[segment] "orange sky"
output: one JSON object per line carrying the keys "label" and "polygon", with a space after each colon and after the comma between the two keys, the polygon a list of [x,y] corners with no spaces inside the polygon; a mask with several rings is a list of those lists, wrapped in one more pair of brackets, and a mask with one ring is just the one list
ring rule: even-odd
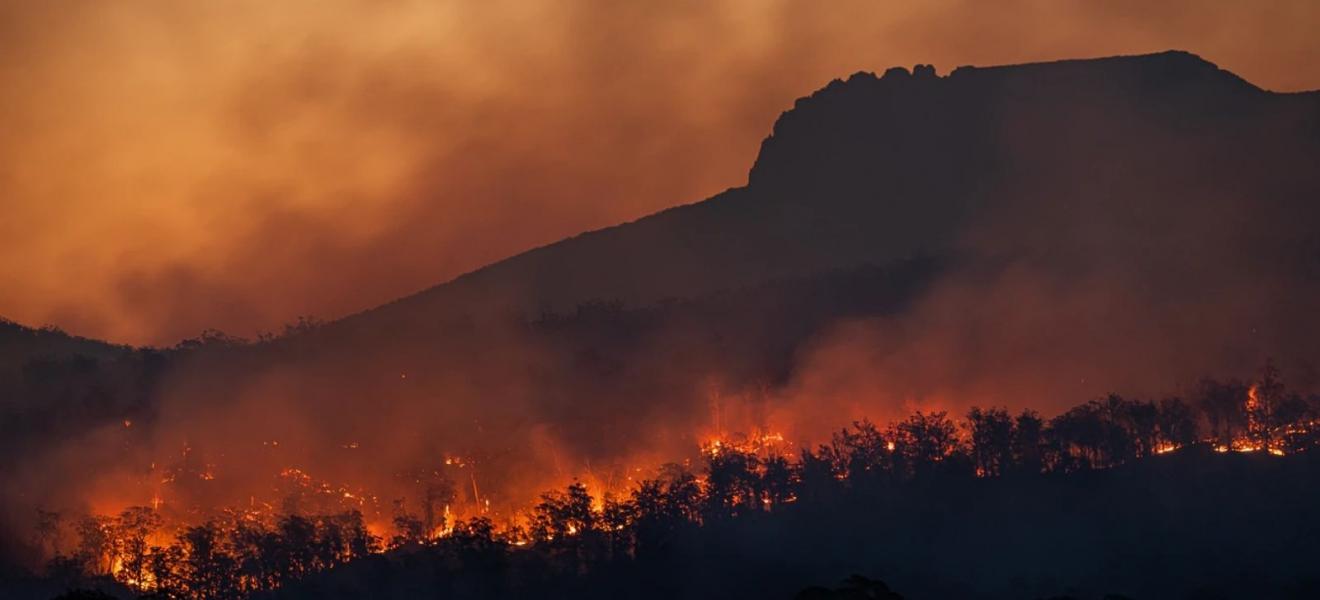
{"label": "orange sky", "polygon": [[942,0],[929,2],[710,0],[655,2],[502,0],[382,3],[364,0],[103,3],[60,1],[0,4],[0,315],[32,325],[55,324],[76,333],[132,343],[170,343],[213,326],[245,337],[304,315],[333,318],[407,294],[521,250],[742,185],[760,141],[779,112],[833,77],[928,61],[939,68],[1188,49],[1271,90],[1320,89],[1320,4],[1311,0],[1246,2],[1197,0],[1091,2]]}

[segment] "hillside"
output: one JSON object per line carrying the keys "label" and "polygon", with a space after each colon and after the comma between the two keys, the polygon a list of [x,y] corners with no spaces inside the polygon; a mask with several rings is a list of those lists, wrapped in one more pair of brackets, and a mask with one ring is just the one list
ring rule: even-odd
{"label": "hillside", "polygon": [[1315,597],[1320,585],[1310,561],[1320,549],[1320,522],[1308,501],[1320,493],[1320,465],[1313,453],[1279,459],[1265,455],[1218,455],[1199,447],[1110,470],[1049,477],[927,482],[923,485],[848,492],[824,502],[799,504],[777,514],[758,515],[679,532],[667,554],[579,575],[557,571],[549,560],[515,554],[503,560],[468,565],[448,557],[440,547],[416,553],[401,551],[347,565],[271,595],[276,598],[407,598],[421,590],[443,590],[452,597],[703,598],[789,598],[810,585],[830,585],[855,573],[882,580],[908,600],[1074,598],[1301,599]]}
{"label": "hillside", "polygon": [[[1171,53],[987,68],[959,68],[942,77],[930,66],[850,76],[801,99],[779,118],[750,171],[748,184],[699,202],[539,248],[414,295],[261,348],[240,367],[208,362],[178,388],[189,403],[209,403],[208,396],[244,396],[273,376],[295,406],[303,397],[347,415],[384,400],[408,415],[403,422],[434,422],[436,436],[467,443],[471,435],[453,421],[500,424],[516,441],[541,430],[567,455],[605,461],[645,448],[687,447],[714,419],[711,395],[753,403],[747,419],[841,411],[859,395],[867,411],[889,415],[901,406],[936,405],[959,411],[974,403],[1053,409],[1113,391],[1139,395],[1184,391],[1207,373],[1245,376],[1271,356],[1302,390],[1320,385],[1320,343],[1311,306],[1320,301],[1320,170],[1320,93],[1280,94],[1264,91],[1192,54]],[[796,280],[799,288],[828,282],[827,274],[870,268],[897,273],[908,263],[939,268],[908,278],[902,304],[837,309],[805,317],[753,308],[793,302],[770,282]],[[642,332],[602,325],[590,343],[575,345],[526,325],[591,304],[669,316],[685,301],[719,307]],[[711,302],[722,295],[744,304]]]}
{"label": "hillside", "polygon": [[1190,393],[1201,376],[1245,377],[1274,356],[1293,390],[1320,390],[1320,332],[1313,311],[1320,297],[1320,93],[1278,94],[1262,90],[1189,53],[1166,54],[957,70],[941,77],[929,66],[850,76],[801,99],[779,118],[749,173],[748,184],[701,201],[533,250],[387,305],[251,345],[215,337],[165,353],[127,350],[18,328],[7,353],[5,456],[0,465],[5,515],[30,515],[39,505],[77,509],[110,494],[147,502],[137,487],[156,466],[190,461],[218,483],[178,492],[182,499],[210,508],[254,501],[289,466],[391,499],[403,473],[457,454],[480,464],[468,502],[522,508],[541,491],[583,474],[681,459],[714,434],[777,429],[804,445],[861,415],[881,420],[920,408],[963,413],[970,405],[1034,408],[1047,415],[1112,391],[1141,398]]}
{"label": "hillside", "polygon": [[117,345],[106,342],[71,335],[54,328],[33,328],[0,318],[0,366],[14,366],[36,357],[57,358],[80,354],[87,356],[109,356],[129,350],[127,346]]}
{"label": "hillside", "polygon": [[[1314,215],[1315,162],[1320,142],[1320,94],[1277,94],[1263,91],[1193,55],[1172,53],[989,68],[964,67],[940,78],[931,67],[892,69],[879,77],[863,72],[831,83],[782,114],[751,170],[748,183],[703,201],[546,246],[495,264],[423,292],[343,320],[337,328],[387,331],[455,311],[567,309],[591,299],[617,300],[631,306],[694,296],[787,276],[955,252],[969,235],[1010,218],[1029,218],[1035,225],[1076,225],[1056,222],[1064,206],[1077,218],[1096,218],[1102,228],[1170,226],[1168,219],[1221,202],[1230,206],[1248,199],[1217,198],[1223,190],[1254,190],[1270,196],[1271,210],[1258,210],[1262,222],[1283,224],[1303,214]],[[1029,241],[1047,244],[1090,241],[1048,238]],[[1003,253],[1031,249],[995,248]]]}

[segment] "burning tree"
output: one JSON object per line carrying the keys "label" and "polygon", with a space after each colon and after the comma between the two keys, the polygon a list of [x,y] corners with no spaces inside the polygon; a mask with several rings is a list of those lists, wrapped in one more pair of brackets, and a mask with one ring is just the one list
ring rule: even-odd
{"label": "burning tree", "polygon": [[[1317,399],[1289,393],[1271,363],[1249,384],[1203,380],[1195,404],[1171,397],[1157,403],[1111,395],[1079,405],[1047,422],[1029,409],[1014,417],[1005,408],[972,409],[960,424],[943,412],[917,413],[882,428],[864,419],[834,434],[828,443],[791,455],[782,452],[783,436],[774,433],[715,440],[701,446],[701,468],[695,473],[678,464],[665,464],[652,479],[641,478],[623,494],[603,488],[596,497],[581,481],[544,494],[529,513],[498,524],[482,513],[460,521],[449,510],[455,487],[438,467],[401,473],[408,490],[396,504],[392,549],[442,558],[451,569],[503,569],[520,552],[530,552],[561,572],[580,574],[602,564],[663,559],[685,532],[707,527],[735,530],[734,520],[776,518],[781,514],[819,515],[851,496],[871,500],[922,481],[915,489],[945,489],[959,478],[1021,477],[1110,467],[1199,444],[1225,452],[1264,450],[1281,455],[1317,446]],[[160,511],[160,504],[130,507],[114,517],[88,515],[74,524],[80,540],[70,557],[60,555],[63,518],[52,512],[38,512],[38,546],[55,554],[49,573],[62,576],[78,571],[95,576],[109,575],[133,588],[171,598],[243,597],[262,593],[386,549],[358,509],[342,510],[344,506],[367,506],[359,489],[321,481],[289,467],[274,482],[290,499],[278,515],[269,503],[252,502],[246,509],[206,513]],[[167,475],[211,472],[199,454],[186,453],[182,462],[201,469],[165,469]],[[416,515],[406,510],[409,500],[421,509]],[[223,478],[200,480],[209,485],[223,485]],[[1199,432],[1202,420],[1209,426],[1205,437]]]}

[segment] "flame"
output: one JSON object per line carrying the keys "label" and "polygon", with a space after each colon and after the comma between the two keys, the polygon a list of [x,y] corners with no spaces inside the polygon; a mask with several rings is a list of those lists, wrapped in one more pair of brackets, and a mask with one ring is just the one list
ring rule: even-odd
{"label": "flame", "polygon": [[[152,536],[151,544],[164,549],[184,527],[205,522],[224,513],[234,522],[272,524],[287,514],[330,515],[356,510],[366,531],[382,543],[372,551],[384,551],[404,533],[395,517],[418,513],[416,504],[393,506],[399,495],[361,481],[351,482],[329,479],[313,465],[289,464],[278,469],[268,490],[244,489],[246,509],[217,512],[216,508],[201,506],[186,491],[199,482],[218,482],[205,489],[225,489],[229,472],[206,460],[205,453],[185,444],[176,463],[151,464],[138,484],[143,486],[136,494],[124,494],[93,503],[99,514],[117,515],[125,506],[148,506],[168,523]],[[496,477],[485,474],[482,457],[450,451],[432,454],[432,466],[410,472],[398,480],[415,492],[436,478],[453,485],[439,515],[431,516],[428,504],[425,526],[411,531],[411,543],[430,544],[454,536],[461,524],[475,517],[489,518],[503,541],[518,548],[537,542],[527,532],[534,513],[526,503]],[[796,462],[796,448],[782,429],[761,427],[748,434],[707,433],[687,438],[700,440],[681,463],[690,468],[704,460],[746,457],[752,471],[762,475],[772,459]],[[560,486],[540,480],[538,489],[560,489],[569,482],[580,482],[590,493],[590,511],[598,517],[616,514],[609,511],[614,498],[627,497],[639,483],[673,457],[648,455],[646,460],[577,469],[562,469],[553,478]],[[1264,400],[1254,385],[1240,402],[1251,418],[1249,430],[1226,443],[1200,440],[1215,452],[1261,453],[1279,457],[1295,450],[1289,436],[1311,435],[1320,421],[1301,421],[1267,430],[1258,418]],[[763,490],[733,492],[728,500],[739,506],[766,511],[798,501],[792,490],[774,496]],[[129,573],[122,558],[107,555],[99,568],[109,570],[116,579],[137,590],[150,591],[156,584],[150,577]],[[1184,446],[1163,439],[1149,448],[1152,455],[1171,454]],[[895,438],[886,435],[878,447],[890,453],[899,452]],[[599,530],[622,530],[626,525],[598,518]],[[277,439],[258,442],[273,457],[273,449],[285,450]],[[581,534],[581,524],[571,524],[560,532],[573,537]],[[349,451],[366,447],[352,440],[336,445]],[[697,473],[695,480],[700,489],[709,490],[708,478]],[[831,476],[847,482],[848,473],[834,470]],[[487,489],[478,488],[478,470],[490,479],[481,480]],[[995,476],[977,465],[977,477]],[[297,498],[298,505],[281,504],[285,498]],[[296,444],[289,451],[291,456],[302,456]],[[959,443],[970,443],[964,433]]]}

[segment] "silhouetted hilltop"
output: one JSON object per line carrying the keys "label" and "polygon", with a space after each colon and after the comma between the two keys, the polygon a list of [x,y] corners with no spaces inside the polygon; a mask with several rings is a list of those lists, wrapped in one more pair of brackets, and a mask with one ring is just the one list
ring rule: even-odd
{"label": "silhouetted hilltop", "polygon": [[[1320,384],[1320,336],[1313,334],[1320,282],[1320,93],[1280,94],[1263,91],[1189,53],[1172,53],[986,68],[962,67],[943,77],[931,65],[849,77],[800,100],[777,120],[743,186],[694,203],[529,251],[398,301],[252,348],[206,344],[217,351],[173,354],[163,387],[188,407],[217,407],[250,397],[308,406],[329,421],[385,399],[410,412],[441,405],[462,419],[447,419],[437,439],[468,440],[471,421],[552,428],[565,444],[603,460],[653,443],[665,430],[690,431],[709,419],[706,394],[793,386],[803,396],[835,393],[807,387],[816,371],[836,369],[824,380],[873,378],[898,397],[937,392],[949,402],[1018,403],[1047,411],[1111,391],[1160,392],[1212,373],[1245,375],[1271,355],[1303,390]],[[847,320],[885,319],[840,341],[834,334]],[[617,307],[600,318],[568,319],[582,307]],[[329,423],[329,432],[372,427]],[[645,418],[668,426],[647,429]]]}
{"label": "silhouetted hilltop", "polygon": [[[898,187],[893,192],[910,191],[895,184],[923,187],[968,174],[967,169],[997,166],[987,161],[1010,132],[999,127],[1006,124],[1014,129],[1058,115],[1076,116],[1080,113],[1132,113],[1133,117],[1182,118],[1208,126],[1230,124],[1233,120],[1249,118],[1253,103],[1274,96],[1194,55],[1175,51],[1152,55],[991,67],[960,67],[942,78],[931,65],[917,65],[912,72],[896,66],[879,76],[859,71],[846,81],[837,80],[798,102],[777,121],[749,175],[749,187],[766,189],[791,198],[826,185],[831,191],[857,191],[882,185]],[[1094,123],[1073,123],[1067,128],[1100,135]],[[867,184],[862,175],[883,180]],[[1013,122],[995,123],[1010,115]],[[1072,119],[1056,119],[1060,125]]]}
{"label": "silhouetted hilltop", "polygon": [[[776,121],[749,173],[748,183],[697,202],[530,250],[423,291],[329,324],[328,337],[393,336],[446,320],[493,314],[535,317],[538,313],[570,311],[580,303],[606,299],[634,307],[674,298],[691,298],[783,278],[929,256],[1046,252],[1106,234],[1105,228],[1178,228],[1176,235],[1203,236],[1202,223],[1174,223],[1182,213],[1213,207],[1221,225],[1237,221],[1244,202],[1275,196],[1244,225],[1248,233],[1282,224],[1280,257],[1311,279],[1320,281],[1320,239],[1295,230],[1316,213],[1312,199],[1320,187],[1313,167],[1320,158],[1320,92],[1284,94],[1265,91],[1189,52],[1170,51],[1156,54],[990,67],[963,66],[941,76],[933,65],[889,69],[881,75],[859,72],[800,99]],[[968,248],[968,239],[996,235],[1005,220],[1025,227],[1032,248]],[[1040,240],[1038,233],[1069,219],[1102,221],[1079,240],[1066,226]]]}
{"label": "silhouetted hilltop", "polygon": [[[665,461],[691,451],[719,418],[721,427],[758,427],[772,414],[802,428],[837,426],[859,412],[882,420],[910,403],[962,413],[973,404],[1039,409],[1045,416],[1110,392],[1145,398],[1189,391],[1202,376],[1247,378],[1272,355],[1294,390],[1320,390],[1320,344],[1315,313],[1320,293],[1320,94],[1264,92],[1192,55],[1177,53],[938,72],[929,65],[834,81],[781,115],[750,172],[748,183],[705,200],[535,249],[409,297],[331,323],[294,327],[290,334],[251,345],[206,335],[173,351],[82,357],[64,340],[23,331],[0,395],[12,399],[0,424],[0,480],[17,492],[0,498],[12,515],[78,496],[76,483],[176,455],[184,444],[218,463],[243,464],[254,480],[288,466],[267,444],[298,452],[298,465],[344,481],[377,479],[451,454],[481,457],[483,495],[526,505],[550,476],[569,477],[576,465],[609,465],[640,455]],[[252,502],[242,483],[215,483],[213,503]],[[34,361],[52,342],[75,354]],[[23,555],[18,541],[0,554]],[[732,426],[734,404],[745,410]]]}
{"label": "silhouetted hilltop", "polygon": [[72,335],[53,327],[37,328],[28,327],[0,317],[0,364],[13,364],[37,356],[60,357],[76,354],[93,355],[108,355],[128,351],[129,347]]}
{"label": "silhouetted hilltop", "polygon": [[[0,317],[0,390],[12,389],[23,375],[22,370],[26,366],[30,371],[39,363],[47,365],[80,357],[85,360],[109,359],[131,353],[131,348],[91,339],[71,335],[54,328],[30,328]],[[19,398],[12,398],[11,402],[18,402]]]}
{"label": "silhouetted hilltop", "polygon": [[[1023,220],[1016,210],[1033,209],[1036,220],[1059,218],[1037,201],[1060,204],[1086,202],[1079,215],[1098,210],[1115,225],[1126,225],[1135,203],[1162,205],[1154,219],[1197,208],[1203,191],[1277,188],[1294,197],[1317,190],[1314,168],[1320,136],[1320,94],[1277,94],[1264,91],[1188,52],[1168,52],[1151,55],[985,68],[963,67],[942,78],[929,66],[890,69],[882,76],[864,73],[830,83],[783,114],[764,143],[745,186],[622,225],[588,233],[522,254],[407,298],[344,320],[338,327],[386,331],[457,311],[566,309],[595,297],[641,306],[669,297],[686,297],[819,270],[889,262],[923,254],[947,254],[964,250],[957,242],[974,218],[978,228],[999,219]],[[1110,187],[1105,198],[1088,197],[1080,177]],[[1296,203],[1278,208],[1291,214],[1269,216],[1294,222]],[[1178,196],[1163,192],[1179,185]]]}
{"label": "silhouetted hilltop", "polygon": [[[444,412],[431,437],[458,445],[502,444],[517,447],[546,432],[569,459],[600,464],[641,451],[677,452],[712,422],[712,395],[742,397],[756,410],[827,422],[849,397],[880,413],[904,402],[936,402],[958,414],[974,402],[1053,410],[1110,392],[1143,395],[1185,390],[1206,374],[1245,377],[1272,355],[1299,390],[1320,386],[1314,307],[1320,300],[1320,169],[1320,95],[1264,92],[1188,53],[1163,54],[992,68],[963,68],[945,77],[927,66],[835,81],[781,115],[749,175],[749,183],[708,199],[527,252],[432,289],[278,342],[235,361],[198,361],[174,392],[202,406],[234,397],[269,398],[265,381],[279,380],[279,398],[325,416],[327,430],[394,438],[398,425],[376,429],[332,418],[383,402],[402,414]],[[863,273],[860,289],[834,285],[826,273]],[[577,312],[578,318],[550,330],[541,324]],[[595,315],[583,305],[622,308]],[[815,288],[829,301],[805,303]],[[489,428],[476,437],[471,422]]]}

